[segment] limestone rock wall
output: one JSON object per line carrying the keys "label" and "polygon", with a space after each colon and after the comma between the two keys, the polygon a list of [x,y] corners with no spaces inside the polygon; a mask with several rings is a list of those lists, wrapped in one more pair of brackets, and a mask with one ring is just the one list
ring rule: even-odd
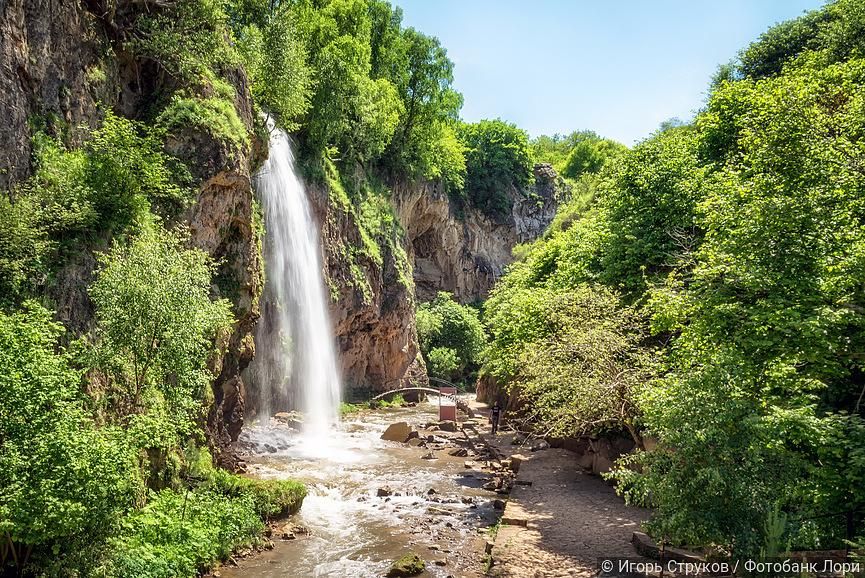
{"label": "limestone rock wall", "polygon": [[467,302],[485,298],[494,284],[513,260],[512,250],[517,244],[530,241],[541,235],[554,217],[559,201],[566,192],[564,181],[560,179],[550,165],[540,164],[534,168],[535,184],[526,192],[511,190],[512,212],[506,219],[495,220],[474,209],[467,209],[461,216],[437,183],[399,184],[393,188],[393,200],[400,220],[406,232],[408,249],[413,265],[417,299],[422,302],[432,299],[438,291],[452,292],[458,301]]}
{"label": "limestone rock wall", "polygon": [[96,95],[87,80],[87,71],[98,62],[99,27],[96,18],[78,2],[59,0],[1,0],[0,5],[0,108],[3,116],[0,125],[0,190],[29,176],[31,151],[30,122],[42,116],[52,115],[70,127],[73,143],[86,131],[77,130],[80,124],[91,125],[96,118]]}
{"label": "limestone rock wall", "polygon": [[[386,243],[381,243],[382,265],[352,249],[363,245],[356,214],[331,198],[331,193],[325,185],[307,187],[321,229],[324,275],[331,292],[331,317],[334,325],[346,394],[350,397],[396,388],[411,381],[424,381],[426,374],[425,367],[419,357],[414,313],[415,303],[410,274],[403,262]],[[358,280],[358,271],[363,278]]]}

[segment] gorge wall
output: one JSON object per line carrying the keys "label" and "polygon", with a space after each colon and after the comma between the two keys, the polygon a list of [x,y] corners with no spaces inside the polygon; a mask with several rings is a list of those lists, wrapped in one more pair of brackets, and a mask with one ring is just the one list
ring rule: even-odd
{"label": "gorge wall", "polygon": [[494,219],[471,207],[459,211],[437,183],[424,183],[417,185],[400,184],[394,188],[393,201],[407,237],[407,248],[412,261],[417,297],[419,301],[430,301],[438,291],[452,292],[457,300],[464,303],[484,299],[507,265],[513,261],[512,250],[517,244],[530,241],[542,234],[555,215],[559,201],[567,194],[566,185],[549,164],[539,164],[534,167],[534,183],[526,192],[513,188],[507,192],[512,209],[506,218]]}
{"label": "gorge wall", "polygon": [[514,245],[538,238],[553,219],[559,202],[567,193],[566,184],[548,164],[538,164],[534,170],[535,181],[528,191],[509,190],[512,210],[506,219],[494,220],[472,207],[459,209],[442,190],[440,183],[421,181],[391,183],[389,205],[398,226],[373,239],[380,248],[380,259],[357,249],[367,243],[372,233],[365,230],[356,205],[344,198],[340,185],[332,180],[326,185],[310,186],[310,194],[321,226],[326,278],[331,289],[332,312],[348,398],[408,385],[428,383],[424,362],[420,356],[415,323],[416,303],[432,299],[438,291],[450,291],[462,303],[484,299],[512,259]]}

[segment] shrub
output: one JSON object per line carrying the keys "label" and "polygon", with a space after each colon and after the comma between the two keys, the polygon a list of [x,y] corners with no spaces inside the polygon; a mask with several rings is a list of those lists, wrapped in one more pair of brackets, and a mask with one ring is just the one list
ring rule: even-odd
{"label": "shrub", "polygon": [[422,354],[427,363],[431,375],[446,379],[467,378],[477,367],[486,339],[484,331],[476,310],[457,303],[449,293],[440,292],[433,301],[421,304],[417,312],[418,335]]}
{"label": "shrub", "polygon": [[51,281],[51,275],[69,255],[80,252],[83,243],[128,232],[141,225],[152,208],[167,218],[176,215],[192,197],[186,186],[188,174],[163,152],[161,142],[139,124],[116,116],[108,112],[99,128],[93,131],[83,149],[67,150],[61,144],[41,133],[34,135],[35,170],[32,177],[16,186],[9,195],[0,198],[0,303],[12,304],[36,295]]}
{"label": "shrub", "polygon": [[511,213],[511,195],[520,193],[530,182],[532,167],[532,162],[526,133],[512,124],[499,120],[483,120],[477,123],[461,125],[457,135],[465,147],[466,174],[465,185],[465,196],[470,203],[490,216],[501,217]]}
{"label": "shrub", "polygon": [[435,347],[428,352],[427,357],[427,369],[430,375],[434,377],[438,377],[449,380],[455,379],[460,367],[460,359],[455,349],[443,347]]}
{"label": "shrub", "polygon": [[80,373],[71,369],[69,355],[62,350],[54,352],[63,329],[50,321],[50,312],[35,303],[27,303],[22,311],[10,315],[0,312],[0,472],[0,531],[7,541],[0,559],[0,570],[10,563],[24,565],[27,552],[34,551],[37,565],[51,559],[58,565],[84,563],[93,545],[115,529],[117,520],[132,503],[136,493],[135,454],[125,442],[122,432],[112,428],[97,429],[84,410],[79,392]]}
{"label": "shrub", "polygon": [[[202,250],[184,248],[182,236],[161,230],[157,224],[153,226],[128,243],[116,243],[109,253],[101,257],[102,268],[90,291],[95,306],[97,325],[90,360],[106,382],[102,396],[112,416],[121,421],[135,414],[143,416],[129,420],[130,424],[153,437],[138,441],[145,447],[173,431],[181,435],[189,432],[204,393],[212,377],[206,366],[216,336],[231,325],[230,303],[224,300],[212,301],[209,296],[213,264]],[[161,423],[170,429],[159,434],[154,430]]]}
{"label": "shrub", "polygon": [[253,544],[265,528],[255,510],[252,495],[227,500],[224,495],[204,489],[182,492],[166,489],[152,495],[148,504],[125,519],[120,534],[110,541],[108,554],[98,573],[106,577],[121,576],[137,576],[149,578],[193,578],[220,560],[225,559],[238,547]]}

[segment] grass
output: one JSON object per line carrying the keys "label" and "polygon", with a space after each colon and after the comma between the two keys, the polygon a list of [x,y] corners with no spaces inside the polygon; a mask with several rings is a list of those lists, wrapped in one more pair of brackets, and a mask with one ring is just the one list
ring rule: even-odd
{"label": "grass", "polygon": [[396,394],[391,397],[377,400],[370,400],[369,405],[370,409],[380,409],[404,407],[406,405],[406,401],[402,394]]}
{"label": "grass", "polygon": [[202,450],[196,474],[200,478],[193,487],[151,492],[147,504],[124,518],[118,535],[110,540],[105,560],[95,574],[102,577],[133,576],[148,578],[192,578],[210,569],[239,549],[258,546],[264,542],[265,521],[295,513],[299,510],[306,495],[305,485],[292,480],[266,480],[246,478],[212,467],[207,452]]}
{"label": "grass", "polygon": [[343,416],[359,413],[360,412],[368,407],[363,404],[358,404],[342,402],[340,405],[340,415]]}

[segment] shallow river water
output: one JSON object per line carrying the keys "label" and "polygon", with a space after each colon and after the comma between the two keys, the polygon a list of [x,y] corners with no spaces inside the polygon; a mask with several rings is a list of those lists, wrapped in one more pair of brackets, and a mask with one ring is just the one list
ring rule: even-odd
{"label": "shallow river water", "polygon": [[[416,426],[436,420],[436,404],[427,402],[414,407],[365,412],[344,418],[339,430],[321,439],[306,439],[284,426],[254,427],[245,431],[239,444],[250,453],[246,457],[251,475],[266,478],[294,478],[306,483],[309,491],[301,510],[290,522],[307,528],[310,533],[285,542],[274,535],[275,548],[241,561],[237,567],[222,567],[221,577],[382,577],[393,560],[412,550],[427,562],[426,576],[475,576],[482,566],[483,544],[488,527],[498,518],[492,501],[499,496],[480,487],[489,479],[489,474],[464,468],[465,457],[451,457],[447,451],[435,451],[436,459],[422,459],[428,449],[380,440],[381,433],[393,422],[406,421]],[[388,497],[378,497],[379,489],[387,487],[394,493]]]}

